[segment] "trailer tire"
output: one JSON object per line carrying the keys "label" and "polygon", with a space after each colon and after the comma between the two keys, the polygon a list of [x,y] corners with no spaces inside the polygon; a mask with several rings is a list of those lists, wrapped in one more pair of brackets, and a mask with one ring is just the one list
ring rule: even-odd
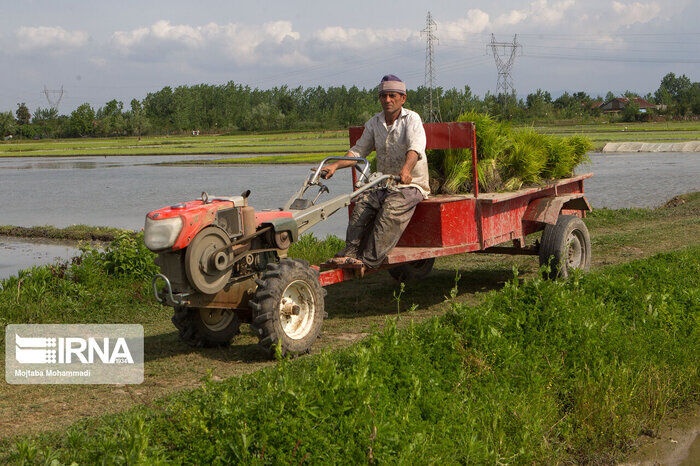
{"label": "trailer tire", "polygon": [[283,259],[278,263],[270,263],[261,278],[255,281],[258,285],[253,299],[249,301],[253,316],[252,326],[259,339],[259,343],[270,356],[274,356],[275,348],[278,344],[282,355],[290,354],[297,355],[309,352],[320,333],[323,320],[327,315],[324,310],[324,297],[326,293],[319,281],[319,272],[309,266],[308,262],[300,260]]}
{"label": "trailer tire", "polygon": [[233,338],[240,333],[240,320],[235,311],[227,309],[190,308],[178,305],[174,310],[172,321],[179,332],[180,339],[193,347],[226,347],[230,345]]}
{"label": "trailer tire", "polygon": [[590,268],[591,256],[591,245],[589,232],[585,224],[579,217],[572,215],[560,215],[555,225],[547,224],[542,235],[539,253],[540,265],[550,266],[550,270],[546,273],[545,278],[555,279],[559,277],[567,278],[571,270],[575,268],[586,271]]}
{"label": "trailer tire", "polygon": [[435,261],[434,257],[426,259],[414,261],[389,269],[388,272],[393,278],[399,282],[410,282],[419,280],[427,276],[432,270]]}

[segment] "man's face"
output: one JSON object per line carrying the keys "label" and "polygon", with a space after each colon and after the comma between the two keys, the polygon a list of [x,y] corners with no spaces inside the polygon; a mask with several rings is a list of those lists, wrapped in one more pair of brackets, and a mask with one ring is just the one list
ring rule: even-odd
{"label": "man's face", "polygon": [[396,92],[385,92],[381,94],[379,98],[384,112],[390,114],[395,112],[399,110],[406,101],[406,95]]}

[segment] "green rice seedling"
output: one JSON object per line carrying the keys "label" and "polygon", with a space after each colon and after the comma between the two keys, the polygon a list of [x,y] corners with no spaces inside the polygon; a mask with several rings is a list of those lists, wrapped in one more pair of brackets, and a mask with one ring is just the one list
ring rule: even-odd
{"label": "green rice seedling", "polygon": [[575,158],[573,148],[563,139],[553,137],[549,137],[546,142],[547,158],[547,163],[542,172],[543,178],[548,179],[555,179],[568,177],[572,174],[575,166]]}
{"label": "green rice seedling", "polygon": [[575,166],[584,163],[590,163],[590,159],[587,153],[593,149],[593,145],[591,141],[587,137],[580,135],[574,135],[565,139],[571,148],[572,147],[574,158]]}
{"label": "green rice seedling", "polygon": [[477,152],[477,159],[496,159],[502,154],[506,147],[511,129],[507,123],[497,121],[487,114],[470,111],[459,116],[457,120],[461,122],[473,122],[475,125]]}
{"label": "green rice seedling", "polygon": [[446,194],[456,194],[454,193],[469,191],[471,183],[472,171],[472,165],[470,159],[453,165],[450,171],[446,173],[445,179],[442,185],[440,192]]}
{"label": "green rice seedling", "polygon": [[[498,122],[487,114],[471,111],[460,115],[458,121],[475,123],[475,136],[477,147],[477,167],[480,191],[487,192],[502,190],[518,190],[524,185],[532,185],[541,183],[543,179],[553,179],[567,177],[571,175],[575,166],[588,160],[587,153],[592,147],[590,141],[582,136],[575,136],[565,139],[538,133],[533,129],[515,132],[506,122]],[[453,149],[449,150],[428,150],[428,162],[431,172],[431,191],[436,194],[469,193],[473,187],[472,155],[469,149]]]}
{"label": "green rice seedling", "polygon": [[546,149],[546,141],[549,137],[535,132],[531,129],[521,132],[513,133],[511,143],[506,150],[504,156],[499,162],[499,168],[504,175],[509,178],[517,178],[526,184],[532,184],[541,182],[541,173],[547,163],[548,155]]}
{"label": "green rice seedling", "polygon": [[477,173],[480,189],[485,192],[493,192],[501,190],[503,185],[500,173],[498,169],[497,160],[495,159],[491,159],[481,160],[477,161]]}

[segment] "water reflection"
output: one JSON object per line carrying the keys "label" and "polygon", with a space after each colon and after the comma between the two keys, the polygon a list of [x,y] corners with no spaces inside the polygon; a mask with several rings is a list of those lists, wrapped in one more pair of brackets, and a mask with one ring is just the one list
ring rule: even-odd
{"label": "water reflection", "polygon": [[79,254],[79,250],[73,246],[62,244],[46,244],[41,240],[0,237],[0,280],[16,274],[20,270],[35,266],[62,260],[67,260]]}

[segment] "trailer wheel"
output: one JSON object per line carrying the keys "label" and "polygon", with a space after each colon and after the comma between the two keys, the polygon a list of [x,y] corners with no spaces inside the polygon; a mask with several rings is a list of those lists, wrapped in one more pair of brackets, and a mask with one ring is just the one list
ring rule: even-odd
{"label": "trailer wheel", "polygon": [[308,352],[320,333],[323,320],[327,315],[324,310],[324,301],[325,291],[320,284],[318,271],[311,268],[307,262],[301,260],[283,259],[278,263],[269,263],[261,279],[255,281],[258,285],[254,298],[249,303],[253,313],[253,328],[258,335],[260,345],[272,355],[275,345],[279,344],[282,354],[292,354],[296,355]]}
{"label": "trailer wheel", "polygon": [[542,236],[539,253],[540,265],[550,265],[550,271],[547,278],[568,277],[570,271],[575,268],[586,271],[590,268],[591,250],[590,236],[585,224],[579,217],[571,215],[560,215],[555,225],[547,224]]}
{"label": "trailer wheel", "polygon": [[235,311],[227,309],[190,308],[182,306],[176,306],[171,320],[179,332],[180,339],[194,347],[204,347],[229,346],[233,338],[240,333],[240,321]]}
{"label": "trailer wheel", "polygon": [[399,282],[409,282],[419,280],[427,276],[432,270],[435,261],[434,257],[433,258],[425,259],[411,262],[397,266],[388,270],[389,274],[396,280]]}

